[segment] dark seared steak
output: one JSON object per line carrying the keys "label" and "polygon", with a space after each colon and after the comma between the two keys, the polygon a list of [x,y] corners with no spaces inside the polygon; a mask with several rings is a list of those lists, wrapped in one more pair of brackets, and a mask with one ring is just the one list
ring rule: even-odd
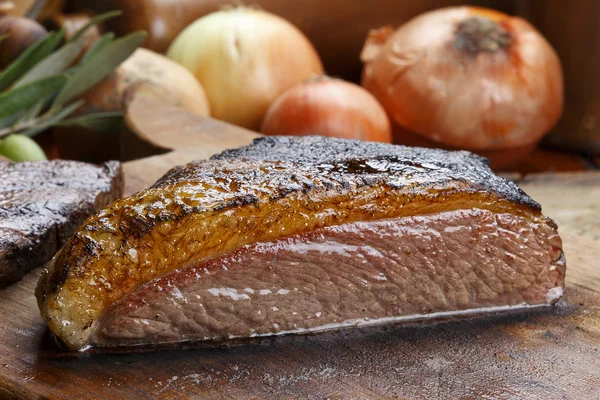
{"label": "dark seared steak", "polygon": [[51,161],[13,163],[0,161],[0,251],[0,288],[21,279],[29,270],[47,263],[84,220],[121,195],[122,191],[122,174],[119,162],[109,162],[100,166],[70,161],[57,160]]}
{"label": "dark seared steak", "polygon": [[541,214],[540,207],[515,185],[492,174],[484,159],[467,152],[450,152],[337,139],[272,137],[257,139],[252,146],[226,152],[209,160],[174,168],[150,188],[114,203],[81,226],[42,274],[36,293],[41,312],[51,330],[72,348],[241,337],[332,329],[346,326],[427,318],[452,314],[470,314],[552,304],[563,294],[565,263],[555,223]]}

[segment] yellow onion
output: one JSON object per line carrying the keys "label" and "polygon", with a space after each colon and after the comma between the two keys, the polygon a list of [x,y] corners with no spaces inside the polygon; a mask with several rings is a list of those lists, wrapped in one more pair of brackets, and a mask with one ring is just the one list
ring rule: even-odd
{"label": "yellow onion", "polygon": [[323,72],[321,62],[313,46],[300,31],[284,19],[263,11],[241,7],[224,10],[210,14],[198,20],[185,29],[175,40],[167,52],[168,57],[178,62],[190,70],[204,87],[210,104],[212,117],[255,130],[259,129],[266,110],[275,99],[286,90],[312,76]]}
{"label": "yellow onion", "polygon": [[267,135],[311,135],[316,134],[326,136],[385,142],[391,142],[392,137],[390,123],[385,111],[373,96],[360,86],[337,79],[332,79],[323,77],[305,82],[290,89],[280,96],[270,107],[265,117],[260,131]]}
{"label": "yellow onion", "polygon": [[434,142],[454,147],[477,150],[494,150],[520,148],[534,145],[553,127],[561,115],[563,106],[563,84],[561,67],[558,57],[548,42],[525,20],[491,10],[474,7],[453,7],[430,12],[413,19],[394,32],[388,28],[370,33],[361,56],[364,63],[363,84],[382,104],[395,123]]}

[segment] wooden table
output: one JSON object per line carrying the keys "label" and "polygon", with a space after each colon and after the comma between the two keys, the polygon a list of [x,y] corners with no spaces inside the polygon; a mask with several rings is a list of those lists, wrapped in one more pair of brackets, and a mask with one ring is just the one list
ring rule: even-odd
{"label": "wooden table", "polygon": [[[600,392],[600,172],[577,173],[530,175],[520,182],[522,188],[543,205],[545,213],[555,219],[559,225],[568,262],[566,298],[555,307],[543,311],[465,321],[453,321],[427,326],[386,326],[299,337],[282,337],[215,347],[200,344],[158,349],[130,349],[76,353],[61,350],[46,329],[38,311],[33,294],[39,271],[32,272],[22,281],[0,292],[0,398],[140,399],[147,398],[267,399],[308,398],[352,399],[389,398],[444,399],[452,398],[479,399],[525,398],[530,399],[599,399]],[[206,157],[227,147],[248,144],[255,134],[197,118],[189,122],[194,128],[186,132],[198,141],[194,146],[177,146],[173,152],[125,164],[128,193],[147,186],[170,167],[200,156]]]}

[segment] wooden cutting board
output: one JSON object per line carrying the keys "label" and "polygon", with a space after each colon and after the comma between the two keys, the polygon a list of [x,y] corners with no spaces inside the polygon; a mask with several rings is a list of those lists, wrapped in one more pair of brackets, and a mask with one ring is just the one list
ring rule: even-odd
{"label": "wooden cutting board", "polygon": [[[460,398],[465,399],[600,399],[600,200],[600,173],[533,175],[521,183],[523,188],[543,205],[545,213],[556,219],[561,229],[568,264],[567,297],[558,306],[545,311],[413,327],[391,326],[350,330],[309,336],[266,339],[221,347],[193,344],[155,350],[141,349],[74,353],[60,349],[41,321],[33,294],[39,271],[32,272],[22,281],[0,292],[0,398],[143,399],[147,398],[266,399],[318,398],[343,399],[395,398],[438,399]],[[131,162],[125,165],[127,189],[129,193],[149,185],[170,167],[200,157],[207,157],[226,148],[249,143],[255,134],[198,118],[187,122],[189,128],[185,133],[195,139],[174,145],[157,146],[177,148],[174,152]]]}

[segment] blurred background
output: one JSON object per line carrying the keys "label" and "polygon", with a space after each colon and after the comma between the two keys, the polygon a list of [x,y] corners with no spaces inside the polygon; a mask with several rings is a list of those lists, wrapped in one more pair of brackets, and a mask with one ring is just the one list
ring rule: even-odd
{"label": "blurred background", "polygon": [[[314,72],[361,86],[373,96],[388,116],[394,142],[446,148],[465,148],[489,157],[495,170],[529,172],[597,169],[600,163],[600,54],[597,50],[600,38],[600,3],[596,0],[476,0],[468,2],[449,0],[400,1],[394,0],[255,0],[244,3],[281,18],[299,29],[315,50],[323,67],[313,67]],[[277,77],[278,72],[265,66],[271,77],[262,84],[263,91],[274,90],[269,99],[249,97],[248,104],[265,103],[259,117],[232,115],[220,93],[226,93],[234,75],[239,93],[251,90],[238,71],[222,60],[215,61],[221,72],[207,71],[215,55],[205,55],[213,40],[217,47],[226,35],[205,33],[219,28],[229,32],[246,23],[225,19],[199,25],[183,39],[187,27],[212,13],[230,11],[242,2],[227,0],[26,0],[0,1],[0,13],[33,19],[49,30],[65,29],[74,32],[93,16],[112,10],[120,10],[122,15],[102,22],[86,33],[89,47],[106,32],[113,32],[117,38],[143,29],[148,35],[141,46],[182,65],[198,79],[206,96],[207,107],[199,106],[194,94],[175,86],[186,87],[185,80],[174,83],[183,74],[175,71],[165,77],[159,60],[147,58],[121,78],[114,73],[82,96],[86,103],[74,113],[109,112],[127,112],[127,103],[138,93],[148,93],[200,115],[210,116],[253,131],[300,134],[283,122],[293,120],[286,102],[295,110],[313,101],[320,110],[333,105],[324,100],[339,88],[312,88],[306,93],[298,92],[283,99],[278,98],[293,85]],[[144,154],[129,154],[123,143],[121,127],[99,133],[87,128],[63,126],[45,130],[35,138],[49,156],[97,162],[109,159],[127,160]],[[273,55],[260,54],[269,41],[252,46],[253,31],[240,28],[241,51],[249,51],[256,57],[242,66],[245,70]],[[466,4],[492,9],[509,15],[498,15],[470,8],[464,16],[437,14],[424,18],[422,13]],[[284,65],[287,56],[299,65],[303,63],[302,44],[291,38],[281,46],[291,50],[291,56],[280,51],[271,63]],[[477,104],[475,98],[488,101],[455,87],[473,85],[471,92],[481,93],[483,81],[499,89],[485,110]],[[444,51],[455,52],[462,44],[471,52],[459,64],[454,53],[446,69],[439,66]],[[442,31],[452,17],[459,24],[471,15],[480,18],[473,25],[465,24],[449,33]],[[126,99],[124,94],[131,81],[152,81],[154,87],[138,88]],[[431,89],[431,76],[446,90],[454,89],[443,99]],[[382,125],[364,139],[388,141]],[[456,35],[457,42],[452,50],[440,47],[447,34]],[[418,65],[406,48],[431,57],[427,62]],[[488,131],[478,132],[465,124],[465,120],[482,121]],[[154,78],[134,78],[156,69],[164,81],[156,83]],[[274,29],[264,35],[288,40],[286,34]],[[552,47],[560,60],[560,69],[552,70]],[[514,20],[513,15],[529,21],[534,31]],[[414,63],[418,66],[406,73],[403,63]],[[513,129],[496,127],[515,123],[521,126]],[[488,16],[493,25],[478,24]],[[297,77],[305,85],[307,71]],[[309,120],[313,111],[307,110],[302,119]],[[521,83],[513,82],[515,74],[521,74]],[[320,126],[316,121],[312,132],[319,133]],[[375,109],[370,116],[372,121],[377,119]],[[416,68],[426,77],[417,77]],[[229,108],[245,108],[236,103]],[[470,82],[465,80],[465,74],[471,74]],[[535,65],[534,56],[543,61]],[[544,39],[552,46],[546,50]],[[319,100],[305,100],[315,95]],[[373,31],[388,26],[388,30]],[[500,65],[510,62],[510,68]]]}

